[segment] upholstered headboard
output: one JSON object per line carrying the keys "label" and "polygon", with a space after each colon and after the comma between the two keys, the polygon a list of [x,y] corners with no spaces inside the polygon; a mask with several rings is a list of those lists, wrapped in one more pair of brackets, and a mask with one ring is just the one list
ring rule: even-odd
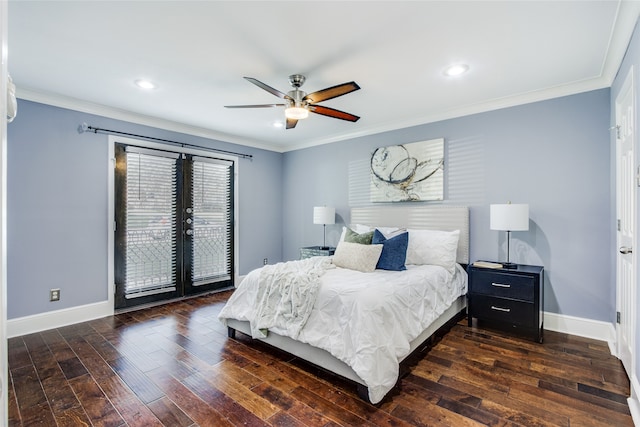
{"label": "upholstered headboard", "polygon": [[440,230],[447,231],[460,230],[460,234],[457,252],[457,263],[464,264],[469,264],[469,209],[465,206],[451,206],[443,205],[432,206],[382,205],[362,208],[351,208],[350,224],[361,224],[371,226]]}

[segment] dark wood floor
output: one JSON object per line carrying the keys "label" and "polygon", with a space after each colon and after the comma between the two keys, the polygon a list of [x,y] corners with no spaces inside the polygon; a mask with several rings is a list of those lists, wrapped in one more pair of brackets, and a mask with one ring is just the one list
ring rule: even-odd
{"label": "dark wood floor", "polygon": [[542,345],[486,330],[467,328],[465,321],[459,323],[410,369],[397,388],[378,408],[358,400],[353,386],[238,334],[237,340],[230,340],[216,316],[230,293],[221,293],[20,337],[9,339],[9,425],[80,426],[84,425],[107,426],[263,426],[480,426],[633,426],[626,400],[630,385],[619,361],[610,355],[606,343],[547,331]]}

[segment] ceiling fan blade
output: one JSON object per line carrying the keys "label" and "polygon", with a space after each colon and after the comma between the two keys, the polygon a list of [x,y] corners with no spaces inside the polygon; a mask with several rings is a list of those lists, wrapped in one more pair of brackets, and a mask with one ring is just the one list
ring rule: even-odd
{"label": "ceiling fan blade", "polygon": [[318,91],[308,94],[303,98],[303,101],[307,101],[312,104],[324,101],[330,99],[335,98],[360,89],[360,87],[353,81],[351,82],[345,83],[331,87]]}
{"label": "ceiling fan blade", "polygon": [[295,128],[296,124],[297,124],[298,120],[294,119],[291,119],[287,118],[286,121],[286,129],[290,129]]}
{"label": "ceiling fan blade", "polygon": [[223,106],[226,108],[259,108],[278,107],[285,106],[288,104],[258,104],[254,105],[231,105]]}
{"label": "ceiling fan blade", "polygon": [[244,77],[245,79],[266,91],[278,97],[283,99],[292,100],[292,98],[288,95],[273,88],[265,84],[254,78],[248,77]]}
{"label": "ceiling fan blade", "polygon": [[352,114],[335,109],[318,105],[310,105],[309,110],[314,113],[330,117],[344,120],[354,122],[358,121],[360,117]]}

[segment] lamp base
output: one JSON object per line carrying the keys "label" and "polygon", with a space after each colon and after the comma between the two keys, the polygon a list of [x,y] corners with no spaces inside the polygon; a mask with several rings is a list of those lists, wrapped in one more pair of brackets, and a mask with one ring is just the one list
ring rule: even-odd
{"label": "lamp base", "polygon": [[504,262],[502,263],[501,263],[504,269],[517,269],[518,265],[519,264],[508,262]]}

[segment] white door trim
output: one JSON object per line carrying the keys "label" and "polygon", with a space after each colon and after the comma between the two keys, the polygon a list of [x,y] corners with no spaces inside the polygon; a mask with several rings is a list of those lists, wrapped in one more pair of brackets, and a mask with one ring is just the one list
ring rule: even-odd
{"label": "white door trim", "polygon": [[6,376],[8,372],[7,331],[7,227],[7,124],[6,116],[7,108],[8,51],[8,32],[7,28],[8,18],[8,2],[0,1],[0,56],[1,60],[0,79],[0,108],[2,124],[0,126],[0,420],[5,421],[8,415],[8,380]]}

